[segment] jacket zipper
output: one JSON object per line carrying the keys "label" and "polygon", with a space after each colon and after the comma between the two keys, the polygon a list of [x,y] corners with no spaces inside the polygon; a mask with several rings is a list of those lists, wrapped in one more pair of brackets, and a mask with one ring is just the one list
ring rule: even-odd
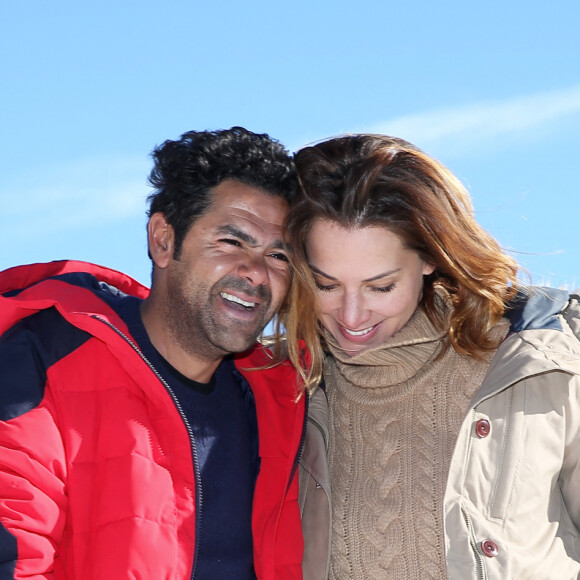
{"label": "jacket zipper", "polygon": [[153,365],[127,335],[110,322],[101,318],[97,315],[92,315],[92,317],[108,326],[127,342],[153,372],[170,395],[186,427],[190,440],[194,470],[194,475],[196,487],[196,527],[193,564],[190,579],[194,580],[196,573],[196,564],[198,559],[199,543],[200,543],[198,531],[201,529],[202,495],[201,481],[199,475],[199,463],[197,449],[194,436],[193,431],[185,414],[182,407],[170,386],[163,378]]}
{"label": "jacket zipper", "polygon": [[465,510],[461,508],[468,530],[469,536],[469,541],[475,556],[477,571],[477,578],[481,580],[487,580],[488,577],[483,559],[483,557],[480,553],[477,547],[477,542],[473,533],[473,529],[470,517]]}
{"label": "jacket zipper", "polygon": [[307,421],[308,419],[309,397],[308,393],[305,391],[305,400],[304,419],[302,429],[299,447],[293,463],[292,469],[290,475],[287,485],[285,493],[287,493],[294,477],[300,461],[304,448]]}
{"label": "jacket zipper", "polygon": [[324,443],[325,451],[328,452],[328,442],[327,437],[325,431],[323,427],[319,422],[314,419],[310,417],[308,417],[308,421],[309,421],[319,430],[322,437]]}

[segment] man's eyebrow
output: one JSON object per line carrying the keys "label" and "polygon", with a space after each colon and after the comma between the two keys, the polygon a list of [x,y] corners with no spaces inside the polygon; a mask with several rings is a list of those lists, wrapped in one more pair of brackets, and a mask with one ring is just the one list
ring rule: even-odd
{"label": "man's eyebrow", "polygon": [[[362,281],[366,283],[368,282],[372,282],[394,274],[402,268],[397,268],[392,270],[379,274],[368,279]],[[309,264],[310,269],[314,272],[330,280],[338,281],[336,280],[338,279],[328,274],[327,274],[313,265]]]}
{"label": "man's eyebrow", "polygon": [[280,239],[276,239],[270,246],[274,249],[279,249],[288,252],[290,251],[290,247],[287,243]]}
{"label": "man's eyebrow", "polygon": [[[218,227],[218,234],[229,235],[247,243],[251,246],[255,247],[259,245],[257,240],[253,236],[233,225],[229,224]],[[276,239],[270,246],[271,248],[289,251],[289,246],[281,239]]]}
{"label": "man's eyebrow", "polygon": [[257,245],[257,240],[252,236],[246,232],[232,225],[223,225],[218,228],[218,233],[232,236],[237,238],[253,246]]}

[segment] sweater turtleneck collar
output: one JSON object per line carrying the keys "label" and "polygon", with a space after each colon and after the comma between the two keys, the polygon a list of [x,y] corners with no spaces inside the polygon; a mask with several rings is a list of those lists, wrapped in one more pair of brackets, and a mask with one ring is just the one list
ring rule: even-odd
{"label": "sweater turtleneck collar", "polygon": [[[345,353],[331,334],[325,330],[325,340],[338,369],[345,379],[355,386],[371,388],[388,387],[402,383],[413,377],[442,351],[447,331],[439,328],[432,323],[423,309],[419,307],[405,326],[383,344],[351,356]],[[444,299],[438,291],[438,306],[443,310],[447,310]]]}

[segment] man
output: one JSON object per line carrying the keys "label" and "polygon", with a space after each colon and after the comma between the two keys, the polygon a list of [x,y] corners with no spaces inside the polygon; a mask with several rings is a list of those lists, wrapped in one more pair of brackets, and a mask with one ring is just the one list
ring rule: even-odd
{"label": "man", "polygon": [[151,291],[121,273],[81,262],[56,262],[13,268],[0,275],[0,578],[128,579],[301,579],[302,543],[295,476],[305,417],[305,400],[297,398],[297,377],[290,364],[273,365],[270,353],[254,341],[284,302],[291,275],[282,229],[287,208],[297,186],[292,161],[283,147],[269,137],[234,128],[225,131],[185,133],[179,141],[168,141],[154,151],[147,244],[153,267]]}

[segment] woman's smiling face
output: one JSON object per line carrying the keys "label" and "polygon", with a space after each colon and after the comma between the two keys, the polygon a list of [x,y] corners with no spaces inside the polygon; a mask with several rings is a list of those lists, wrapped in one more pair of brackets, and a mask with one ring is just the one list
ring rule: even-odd
{"label": "woman's smiling face", "polygon": [[352,355],[382,344],[405,326],[413,314],[421,298],[423,286],[423,277],[433,272],[435,267],[422,259],[419,253],[406,247],[400,237],[384,227],[376,226],[356,228],[345,228],[333,222],[319,219],[314,222],[306,244],[308,261],[317,286],[320,309],[319,316],[322,323],[346,353]]}

